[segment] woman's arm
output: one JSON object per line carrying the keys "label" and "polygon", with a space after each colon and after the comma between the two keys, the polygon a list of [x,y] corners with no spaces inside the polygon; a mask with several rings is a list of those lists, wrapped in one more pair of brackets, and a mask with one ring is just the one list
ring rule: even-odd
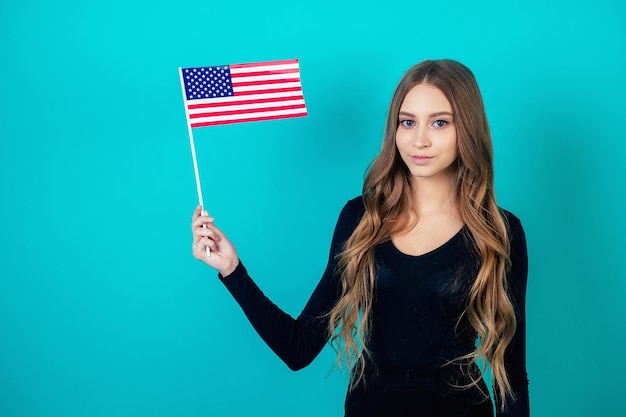
{"label": "woman's arm", "polygon": [[[320,352],[328,339],[328,313],[338,299],[340,292],[339,276],[336,272],[336,255],[341,251],[343,244],[350,236],[362,214],[362,203],[356,199],[348,203],[341,212],[333,237],[327,267],[320,281],[300,315],[295,319],[283,311],[264,295],[248,274],[246,269],[237,256],[234,247],[221,231],[215,227],[211,218],[200,216],[197,208],[193,219],[194,243],[193,250],[194,256],[220,271],[219,277],[240,306],[257,332],[274,352],[293,370],[298,370],[308,365]],[[205,256],[205,247],[210,247],[211,257]]]}

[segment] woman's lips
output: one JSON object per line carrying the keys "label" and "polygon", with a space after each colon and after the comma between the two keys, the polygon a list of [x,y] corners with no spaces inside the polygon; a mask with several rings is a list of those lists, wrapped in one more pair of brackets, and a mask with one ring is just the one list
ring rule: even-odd
{"label": "woman's lips", "polygon": [[414,163],[419,164],[419,165],[428,163],[433,157],[431,157],[423,155],[414,155],[410,157],[412,159]]}

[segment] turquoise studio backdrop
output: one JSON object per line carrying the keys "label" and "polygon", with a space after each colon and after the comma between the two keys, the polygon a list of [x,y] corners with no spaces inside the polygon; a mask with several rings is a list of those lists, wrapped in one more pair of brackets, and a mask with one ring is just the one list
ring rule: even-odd
{"label": "turquoise studio backdrop", "polygon": [[294,374],[261,341],[211,269],[191,257],[190,217],[197,200],[177,67],[198,66],[299,58],[309,117],[197,129],[195,135],[206,206],[237,245],[240,255],[266,295],[292,315],[298,315],[323,271],[336,218],[345,201],[359,194],[365,168],[379,149],[388,102],[399,78],[412,64],[427,58],[454,58],[471,67],[481,85],[494,139],[498,201],[521,218],[527,232],[530,261],[528,296],[528,365],[533,416],[623,416],[623,381],[626,345],[625,203],[626,103],[626,11],[621,1],[475,1],[417,2],[380,1],[221,2],[24,0],[0,4],[0,415],[5,417],[162,416],[342,416],[347,377],[331,372],[335,354],[327,347],[309,368]]}

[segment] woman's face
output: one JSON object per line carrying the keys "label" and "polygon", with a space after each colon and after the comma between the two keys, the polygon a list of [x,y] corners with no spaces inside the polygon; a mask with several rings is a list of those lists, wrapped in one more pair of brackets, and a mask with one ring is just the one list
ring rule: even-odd
{"label": "woman's face", "polygon": [[440,89],[428,84],[419,84],[410,89],[401,105],[398,117],[399,123],[396,133],[396,145],[403,160],[413,177],[420,178],[432,178],[451,175],[450,167],[457,158],[457,137],[451,105]]}

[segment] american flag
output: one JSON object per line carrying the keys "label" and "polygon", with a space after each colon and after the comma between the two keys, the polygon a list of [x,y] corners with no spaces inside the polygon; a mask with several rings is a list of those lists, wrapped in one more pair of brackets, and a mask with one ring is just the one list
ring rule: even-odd
{"label": "american flag", "polygon": [[188,120],[191,128],[232,123],[267,120],[306,116],[307,114],[302,90],[298,59],[253,63],[191,68],[181,68],[181,81]]}

